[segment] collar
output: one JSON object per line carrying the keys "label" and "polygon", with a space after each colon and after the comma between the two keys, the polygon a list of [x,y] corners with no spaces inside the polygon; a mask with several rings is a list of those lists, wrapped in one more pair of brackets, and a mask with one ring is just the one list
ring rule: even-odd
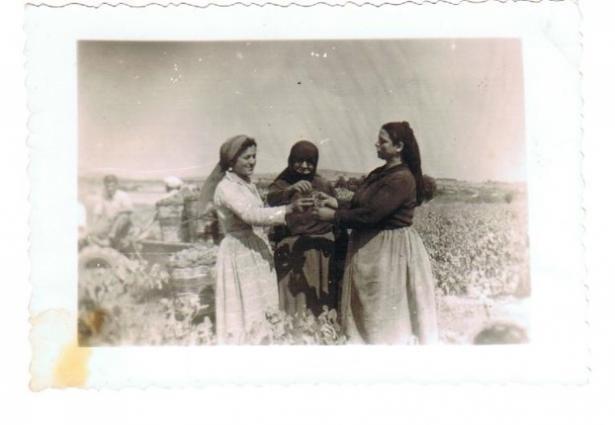
{"label": "collar", "polygon": [[369,174],[366,180],[370,182],[381,178],[390,174],[404,170],[410,170],[404,162],[400,164],[396,165],[387,169],[382,166],[375,169]]}
{"label": "collar", "polygon": [[244,185],[251,187],[255,185],[252,181],[248,182],[243,179],[233,172],[231,171],[226,171],[225,173],[225,177],[231,181],[237,184]]}

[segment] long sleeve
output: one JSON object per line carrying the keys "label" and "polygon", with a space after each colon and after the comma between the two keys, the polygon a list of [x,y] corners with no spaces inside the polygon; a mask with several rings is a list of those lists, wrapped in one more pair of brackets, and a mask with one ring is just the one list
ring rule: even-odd
{"label": "long sleeve", "polygon": [[[327,233],[332,230],[332,224],[321,222],[314,217],[311,211],[305,211],[303,212],[294,212],[286,216],[286,226],[277,226],[271,236],[273,240],[280,240],[285,237],[291,235],[319,235]],[[273,196],[268,196],[269,205],[289,204],[294,197],[299,195],[294,191],[283,190],[289,187],[289,183],[281,179],[270,185],[270,193]],[[328,182],[317,175],[312,181],[312,187],[314,191],[329,192]]]}
{"label": "long sleeve", "polygon": [[269,188],[269,192],[267,196],[267,203],[272,206],[286,205],[291,203],[291,199],[295,192],[289,189],[289,184],[282,180],[276,180],[271,184]]}
{"label": "long sleeve", "polygon": [[286,206],[274,207],[263,207],[259,200],[252,199],[258,195],[252,193],[247,190],[242,190],[232,183],[221,182],[217,188],[214,197],[214,203],[218,206],[225,207],[231,211],[244,222],[250,225],[262,226],[284,224],[285,222],[286,210]]}
{"label": "long sleeve", "polygon": [[414,193],[414,179],[405,177],[403,174],[388,177],[383,179],[382,183],[378,185],[374,190],[369,190],[369,196],[364,198],[355,208],[345,209],[339,209],[335,214],[335,220],[338,225],[353,228],[359,228],[368,227],[381,221],[394,213],[401,207],[408,202],[409,197],[409,193]]}

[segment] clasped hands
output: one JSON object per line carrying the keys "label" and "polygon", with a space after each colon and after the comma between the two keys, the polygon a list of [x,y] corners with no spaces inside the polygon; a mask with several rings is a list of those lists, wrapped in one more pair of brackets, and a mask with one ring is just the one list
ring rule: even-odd
{"label": "clasped hands", "polygon": [[335,211],[338,207],[338,203],[335,197],[329,195],[319,191],[314,192],[310,181],[305,180],[301,180],[290,186],[289,189],[304,195],[312,194],[315,196],[309,197],[300,197],[293,201],[293,209],[296,211],[304,211],[311,209],[312,216],[317,219],[323,221],[330,222],[334,221]]}

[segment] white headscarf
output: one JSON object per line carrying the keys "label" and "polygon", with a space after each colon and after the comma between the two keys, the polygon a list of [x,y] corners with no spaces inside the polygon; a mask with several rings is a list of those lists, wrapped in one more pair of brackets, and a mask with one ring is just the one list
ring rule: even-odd
{"label": "white headscarf", "polygon": [[255,144],[255,140],[245,135],[237,135],[229,139],[223,143],[220,149],[220,156],[219,161],[205,181],[202,187],[199,202],[201,211],[206,211],[212,202],[214,193],[217,186],[224,176],[226,171],[231,167],[233,162],[248,145]]}
{"label": "white headscarf", "polygon": [[179,189],[183,186],[184,182],[179,178],[174,176],[169,176],[163,179],[163,181],[168,188],[173,189]]}

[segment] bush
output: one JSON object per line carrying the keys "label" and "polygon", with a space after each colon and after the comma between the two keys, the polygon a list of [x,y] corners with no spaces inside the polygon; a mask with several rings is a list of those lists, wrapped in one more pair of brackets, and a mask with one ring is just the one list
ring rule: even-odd
{"label": "bush", "polygon": [[482,204],[456,203],[454,204],[428,204],[417,209],[414,224],[422,239],[431,257],[433,271],[439,288],[446,294],[483,294],[487,296],[514,295],[522,285],[528,269],[527,224],[521,214],[517,214],[505,204]]}
{"label": "bush", "polygon": [[[78,332],[80,345],[210,345],[216,343],[215,326],[215,300],[210,286],[199,293],[183,293],[179,295],[171,290],[168,274],[161,273],[156,266],[150,267],[145,263],[139,263],[131,271],[127,279],[121,280],[107,267],[80,275]],[[295,317],[279,311],[267,312],[265,320],[249,332],[242,343],[255,345],[270,344],[316,344],[331,345],[342,344],[346,341],[339,326],[336,310],[325,309],[317,318],[311,313]],[[147,269],[151,272],[150,277],[144,278]]]}
{"label": "bush", "polygon": [[335,183],[334,184],[334,188],[345,189],[347,188],[347,182],[344,176],[339,176]]}
{"label": "bush", "polygon": [[433,199],[437,192],[437,185],[436,180],[432,177],[427,175],[423,175],[424,198],[424,201],[428,201],[432,199]]}
{"label": "bush", "polygon": [[317,318],[310,312],[300,315],[292,316],[280,311],[271,311],[266,314],[266,321],[252,329],[248,333],[245,343],[256,345],[312,345],[316,344],[323,345],[340,345],[345,343],[346,339],[342,332],[337,316],[337,312],[324,307],[323,311]]}
{"label": "bush", "polygon": [[79,310],[78,325],[79,341],[81,345],[142,345],[177,344],[181,345],[210,344],[216,342],[211,320],[202,313],[212,306],[201,304],[198,294],[187,294],[180,297],[175,296],[170,289],[168,273],[156,265],[150,266],[144,262],[135,262],[134,266],[121,281],[109,267],[80,273],[79,280]]}

